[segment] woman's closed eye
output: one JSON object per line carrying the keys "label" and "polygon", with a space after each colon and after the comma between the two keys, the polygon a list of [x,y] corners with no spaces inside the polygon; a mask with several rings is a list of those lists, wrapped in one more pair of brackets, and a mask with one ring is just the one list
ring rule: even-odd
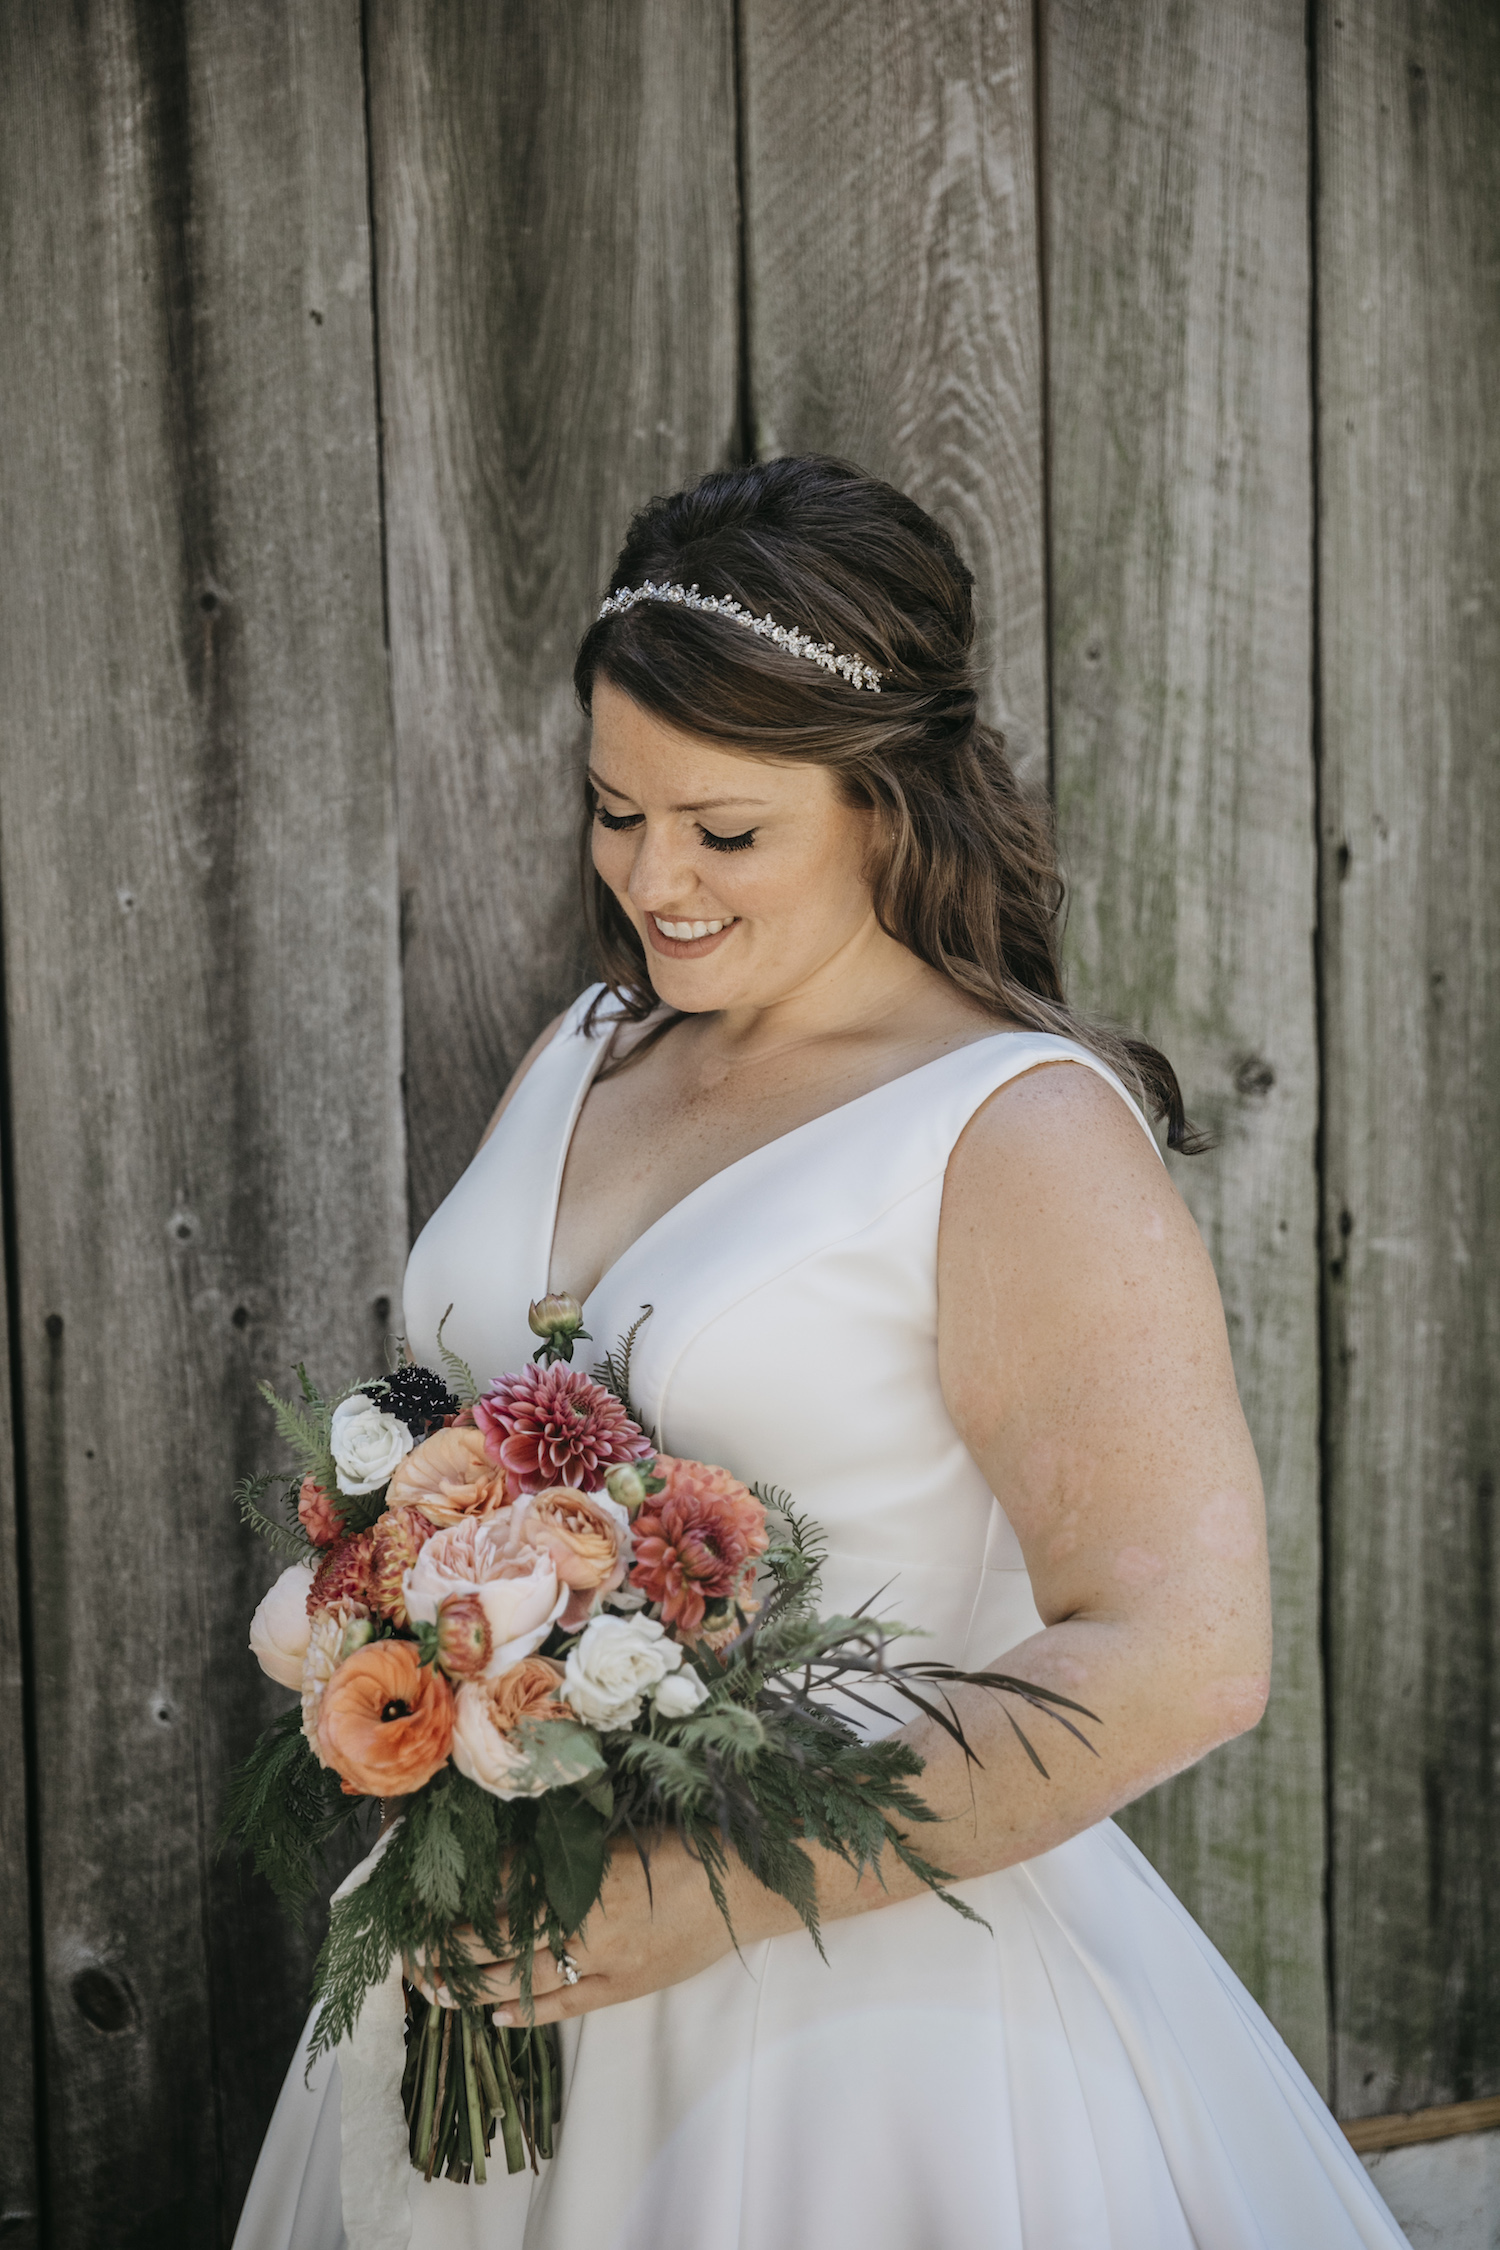
{"label": "woman's closed eye", "polygon": [[[719,835],[700,826],[698,834],[705,847],[718,851],[737,851],[747,849],[753,845],[757,831],[753,829],[731,836]],[[640,814],[625,815],[613,813],[597,800],[594,807],[595,817],[606,831],[615,833],[633,830],[640,825],[644,816]]]}

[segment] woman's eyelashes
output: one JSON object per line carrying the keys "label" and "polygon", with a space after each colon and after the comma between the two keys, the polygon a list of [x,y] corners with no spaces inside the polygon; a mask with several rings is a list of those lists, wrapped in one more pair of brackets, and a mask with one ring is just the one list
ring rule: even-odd
{"label": "woman's eyelashes", "polygon": [[[722,836],[699,826],[700,840],[707,849],[724,852],[748,849],[753,845],[757,831],[752,829],[733,836]],[[612,813],[600,802],[596,802],[594,809],[598,821],[606,831],[615,833],[633,830],[641,824],[643,815],[620,815]]]}

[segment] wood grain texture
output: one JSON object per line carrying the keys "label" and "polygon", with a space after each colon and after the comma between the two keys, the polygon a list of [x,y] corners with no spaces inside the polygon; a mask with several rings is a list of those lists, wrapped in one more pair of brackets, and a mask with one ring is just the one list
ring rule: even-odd
{"label": "wood grain texture", "polygon": [[9,2250],[41,2250],[37,2165],[37,2101],[25,1707],[23,1636],[22,1550],[18,1529],[7,1290],[0,1288],[0,1805],[0,2053],[5,2059],[5,2122],[0,2134],[0,2242]]}
{"label": "wood grain texture", "polygon": [[501,1088],[538,1030],[586,981],[575,858],[585,727],[572,693],[572,652],[601,595],[630,514],[647,498],[731,457],[736,415],[737,240],[730,0],[680,10],[665,0],[571,0],[542,11],[519,0],[374,0],[369,37],[393,688],[399,765],[412,1219],[419,1226],[467,1163]]}
{"label": "wood grain texture", "polygon": [[378,494],[358,10],[346,0],[202,0],[175,10],[107,0],[92,9],[7,9],[0,58],[0,384],[11,420],[0,466],[11,592],[0,614],[0,754],[4,765],[3,888],[40,1738],[49,2145],[56,2250],[225,2243],[306,1999],[307,1958],[262,1886],[213,1854],[223,1775],[285,1695],[259,1680],[244,1648],[248,1612],[275,1566],[236,1524],[229,1492],[275,1444],[253,1386],[303,1355],[335,1379],[377,1357],[404,1241],[394,817],[379,572]]}
{"label": "wood grain texture", "polygon": [[1151,1036],[1177,1065],[1192,1112],[1219,1137],[1214,1154],[1172,1163],[1220,1274],[1240,1386],[1266,1483],[1272,1535],[1276,1637],[1273,1703],[1261,1727],[1131,1809],[1125,1823],[1262,2001],[1314,2078],[1326,2082],[1322,1710],[1319,1653],[1318,1273],[1315,1155],[1318,1079],[1312,944],[1315,894],[1311,689],[1311,534],[1305,52],[1302,10],[1290,0],[1252,0],[1234,9],[1164,0],[1122,10],[1099,0],[1048,0],[1044,10],[1055,764],[1060,830],[1073,899],[1068,948],[1075,1001]]}
{"label": "wood grain texture", "polygon": [[749,374],[755,451],[761,456],[821,450],[851,458],[912,494],[947,526],[976,575],[986,715],[1004,727],[1018,768],[1039,788],[1047,774],[1041,418],[1041,330],[1037,248],[1032,7],[1015,0],[978,8],[963,0],[916,0],[857,9],[839,0],[741,0]]}
{"label": "wood grain texture", "polygon": [[1500,464],[1494,440],[1495,369],[1500,363],[1500,15],[1490,5],[1413,1],[1376,10],[1317,10],[1320,516],[1326,1042],[1334,1971],[1338,2109],[1354,2117],[1500,2093],[1500,1799],[1495,1488],[1500,1466],[1500,1007],[1500,600]]}

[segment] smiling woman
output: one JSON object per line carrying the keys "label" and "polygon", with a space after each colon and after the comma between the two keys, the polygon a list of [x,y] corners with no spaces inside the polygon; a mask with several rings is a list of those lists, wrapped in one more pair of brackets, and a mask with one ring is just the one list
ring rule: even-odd
{"label": "smiling woman", "polygon": [[[1005,1672],[1086,1704],[1098,1730],[1032,1763],[987,1688],[952,1688],[972,1762],[932,1717],[906,1727],[961,1921],[881,1845],[874,1861],[807,1846],[823,1929],[822,1958],[785,1901],[736,1861],[725,1874],[732,1941],[697,1861],[669,1836],[644,1870],[628,1835],[616,1837],[598,1906],[529,1995],[537,2021],[562,2023],[565,2105],[556,2151],[539,2178],[401,2185],[414,2250],[776,2250],[817,2241],[833,2250],[1052,2250],[1066,2242],[1138,2250],[1389,2250],[1400,2241],[1342,2136],[1263,2015],[1108,1815],[1258,1719],[1268,1693],[1269,1611],[1263,1504],[1210,1261],[1156,1149],[1145,1108],[1192,1145],[1171,1065],[1150,1045],[1080,1024],[1066,1007],[1055,944],[1060,891],[1045,814],[1024,798],[974,699],[971,579],[949,540],[913,502],[845,464],[810,458],[720,473],[638,517],[575,674],[592,721],[584,875],[604,976],[534,1048],[480,1152],[413,1248],[403,1298],[410,1347],[430,1367],[452,1346],[486,1381],[526,1358],[528,1301],[566,1291],[603,1344],[633,1329],[632,1408],[664,1458],[784,1487],[825,1538],[827,1607],[847,1616],[882,1595],[938,1662]],[[240,2250],[291,2250],[272,2198],[326,2163],[328,2082],[306,2094],[295,2063],[240,2233]],[[526,2017],[516,1957],[480,1955],[503,2021]],[[896,1730],[876,1681],[853,1716],[870,1737]],[[688,1657],[711,1694],[717,1658],[706,1643]]]}

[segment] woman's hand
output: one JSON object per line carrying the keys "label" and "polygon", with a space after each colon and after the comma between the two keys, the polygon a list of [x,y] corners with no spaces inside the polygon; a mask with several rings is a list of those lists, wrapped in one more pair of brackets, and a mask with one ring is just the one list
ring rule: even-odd
{"label": "woman's hand", "polygon": [[[625,1840],[614,1845],[599,1902],[588,1917],[584,1935],[570,1939],[566,1954],[577,1969],[577,1982],[569,1985],[546,1944],[539,1944],[533,1963],[533,2015],[521,2003],[518,1967],[513,1960],[499,1960],[478,1946],[471,1932],[461,1932],[471,1959],[484,1969],[484,1996],[497,2004],[497,2020],[510,2026],[557,2022],[659,1990],[691,1978],[730,1950],[734,1941],[713,1899],[702,1869],[675,1837],[667,1836],[651,1848],[649,1889],[636,1849]],[[740,1944],[799,1926],[791,1909],[749,1877],[731,1882],[731,1907]],[[456,2005],[455,1996],[442,1984],[440,1965],[407,1964],[407,1977],[440,2005]]]}

